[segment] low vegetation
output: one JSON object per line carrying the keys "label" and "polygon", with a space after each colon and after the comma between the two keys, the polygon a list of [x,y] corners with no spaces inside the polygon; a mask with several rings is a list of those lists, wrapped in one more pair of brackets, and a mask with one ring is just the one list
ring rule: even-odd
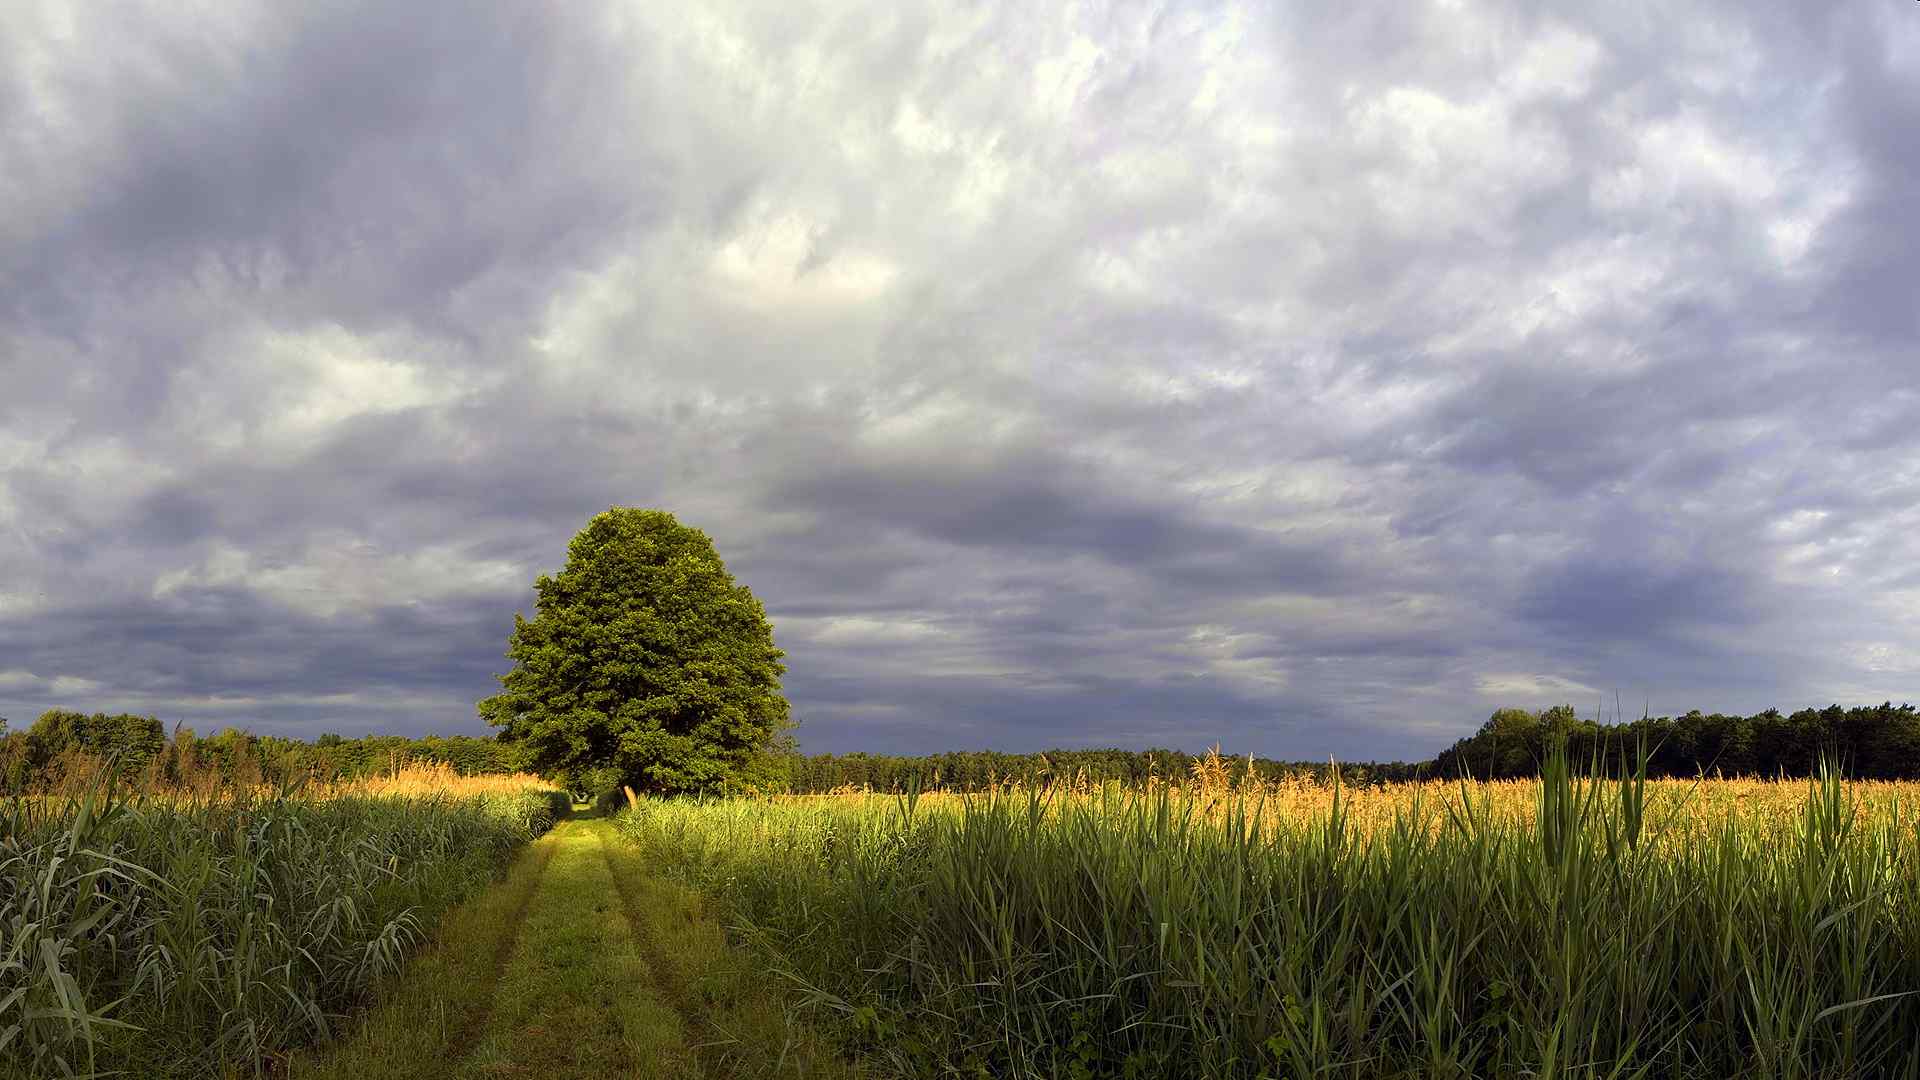
{"label": "low vegetation", "polygon": [[1811,781],[1714,783],[1582,778],[1552,753],[1541,781],[1408,785],[1355,795],[1336,785],[1104,787],[975,796],[642,802],[617,819],[645,860],[708,894],[742,938],[880,1074],[911,1076],[1132,1077],[1751,1077],[1920,1076],[1920,823],[1913,784],[1850,785],[1830,771]]}
{"label": "low vegetation", "polygon": [[731,946],[690,889],[655,878],[605,820],[575,819],[535,843],[499,888],[451,912],[435,942],[386,993],[364,1022],[338,1043],[288,1062],[295,1080],[412,1080],[424,1076],[467,1078],[526,1076],[548,1080],[817,1078],[824,1080],[852,1075],[827,1044],[796,1021],[777,985],[769,985],[756,959]]}
{"label": "low vegetation", "polygon": [[0,1075],[43,1077],[118,1075],[164,1078],[251,1075],[290,1048],[332,1036],[341,1018],[393,972],[446,908],[491,882],[529,839],[545,831],[567,806],[565,795],[521,782],[473,791],[448,790],[433,773],[388,778],[385,794],[351,788],[119,796],[108,779],[76,798],[24,797],[5,803],[0,852]]}

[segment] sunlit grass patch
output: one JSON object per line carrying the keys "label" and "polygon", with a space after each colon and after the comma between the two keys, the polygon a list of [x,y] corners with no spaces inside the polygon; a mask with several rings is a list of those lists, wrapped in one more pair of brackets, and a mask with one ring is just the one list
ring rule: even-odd
{"label": "sunlit grass patch", "polygon": [[1920,836],[1920,785],[1734,781],[1690,783],[1584,779],[1556,758],[1541,782],[1417,784],[1359,791],[1303,784],[1242,791],[1097,789],[958,797],[642,803],[618,819],[646,859],[701,889],[813,1008],[880,1066],[907,1075],[1276,1077],[1281,1076],[1920,1076]]}

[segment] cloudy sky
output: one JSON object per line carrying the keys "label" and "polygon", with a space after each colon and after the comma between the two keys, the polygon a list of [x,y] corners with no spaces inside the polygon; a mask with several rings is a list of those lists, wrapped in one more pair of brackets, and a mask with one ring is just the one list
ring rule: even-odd
{"label": "cloudy sky", "polygon": [[6,4],[0,55],[0,707],[19,726],[53,704],[280,733],[483,732],[472,705],[494,687],[512,617],[590,515],[613,504],[664,507],[705,530],[773,615],[804,748],[819,751],[1170,745],[1348,759],[1427,756],[1506,704],[1729,709],[1920,700],[1920,11],[1910,0],[1818,4],[1264,3],[523,4]]}

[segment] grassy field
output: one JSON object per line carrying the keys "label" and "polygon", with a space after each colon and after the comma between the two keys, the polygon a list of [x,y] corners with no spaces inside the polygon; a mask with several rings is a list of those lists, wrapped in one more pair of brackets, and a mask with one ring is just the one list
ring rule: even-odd
{"label": "grassy field", "polygon": [[446,909],[483,888],[567,807],[566,796],[520,780],[462,784],[443,775],[414,775],[326,791],[123,798],[104,788],[71,799],[19,798],[0,808],[0,1075],[54,1077],[104,1074],[162,1078],[250,1075],[291,1048],[333,1036],[341,1019],[395,972]]}
{"label": "grassy field", "polygon": [[634,802],[616,814],[579,814],[532,778],[473,778],[419,771],[338,788],[219,797],[20,799],[10,804],[0,851],[0,1076],[399,1078],[1116,1077],[1920,1077],[1920,785],[1899,783],[1588,780],[1552,759],[1542,781],[1345,787],[1302,780],[1237,787],[1216,759],[1172,787],[1012,790],[985,796],[874,796]]}
{"label": "grassy field", "polygon": [[1000,1077],[1920,1077],[1920,797],[1920,785],[1734,781],[1695,783],[1581,780],[1556,761],[1540,783],[1411,785],[1354,792],[1306,784],[1239,792],[1197,787],[1141,793],[1109,790],[912,799],[865,796],[709,803],[640,802],[616,821],[647,863],[700,891],[822,1024],[838,1032],[874,1075]]}
{"label": "grassy field", "polygon": [[778,985],[769,984],[754,957],[733,947],[690,889],[654,878],[606,820],[588,816],[564,822],[521,857],[503,886],[454,911],[442,926],[435,942],[384,995],[371,1014],[339,1042],[290,1062],[290,1075],[301,1080],[408,1080],[428,1076],[465,1080],[522,1076],[547,1080],[685,1080],[774,1077],[831,1080],[853,1075],[831,1048],[798,1021]]}

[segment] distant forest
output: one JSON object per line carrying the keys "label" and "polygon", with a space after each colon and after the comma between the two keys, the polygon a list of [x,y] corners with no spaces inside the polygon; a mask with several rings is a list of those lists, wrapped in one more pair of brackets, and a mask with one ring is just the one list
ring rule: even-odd
{"label": "distant forest", "polygon": [[[1499,709],[1477,731],[1425,762],[1339,762],[1342,782],[1359,784],[1399,782],[1419,778],[1518,778],[1534,775],[1552,742],[1564,739],[1573,762],[1616,770],[1644,745],[1649,776],[1807,776],[1824,755],[1850,776],[1874,779],[1920,778],[1920,714],[1913,705],[1888,704],[1872,707],[1805,709],[1787,715],[1772,709],[1748,716],[1693,711],[1677,717],[1649,717],[1613,725],[1580,719],[1571,705],[1536,711]],[[856,754],[798,757],[792,765],[792,792],[821,793],[851,787],[898,791],[916,783],[924,790],[977,791],[1006,780],[1140,784],[1150,777],[1188,777],[1199,757],[1173,750],[1056,750],[1038,754],[959,752],[910,757]],[[1292,762],[1244,756],[1222,759],[1228,779],[1236,782],[1250,774],[1264,782],[1293,776],[1325,781],[1329,762]]]}
{"label": "distant forest", "polygon": [[[920,756],[895,756],[858,753],[796,756],[791,764],[791,793],[820,794],[849,789],[973,792],[1011,785],[1097,785],[1113,781],[1129,787],[1143,786],[1151,779],[1185,781],[1206,757],[1175,750],[1059,749],[1037,753],[1015,754],[986,751],[959,751]],[[1223,780],[1237,784],[1249,777],[1268,782],[1289,778],[1327,779],[1330,762],[1290,762],[1243,756],[1218,758]],[[1338,766],[1343,780],[1354,783],[1382,783],[1415,779],[1430,770],[1430,763],[1342,763]]]}
{"label": "distant forest", "polygon": [[[1888,702],[1880,706],[1766,711],[1749,716],[1694,712],[1608,724],[1580,719],[1570,705],[1539,711],[1499,709],[1475,732],[1425,762],[1340,762],[1340,777],[1349,784],[1389,783],[1419,778],[1515,778],[1533,775],[1551,743],[1564,739],[1574,762],[1604,761],[1610,769],[1644,745],[1649,776],[1806,776],[1824,756],[1850,776],[1869,779],[1920,779],[1920,710]],[[156,717],[54,710],[42,714],[29,728],[0,735],[0,794],[60,790],[93,775],[109,760],[122,777],[141,786],[178,788],[357,779],[415,766],[444,766],[462,774],[505,773],[528,767],[522,747],[490,737],[321,736],[312,742],[233,729],[203,737],[186,728],[166,729]],[[1144,784],[1150,779],[1188,779],[1204,757],[1174,750],[1062,749],[1027,755],[968,750],[911,757],[868,753],[787,755],[773,771],[793,794],[816,794],[848,789],[977,791],[1008,784]],[[1214,759],[1222,780],[1327,779],[1330,763],[1285,761],[1243,755]]]}
{"label": "distant forest", "polygon": [[1565,737],[1572,761],[1587,762],[1598,752],[1614,761],[1644,740],[1650,776],[1807,776],[1824,756],[1850,776],[1869,779],[1920,779],[1920,715],[1913,704],[1893,705],[1889,702],[1878,706],[1807,708],[1786,715],[1774,708],[1748,716],[1692,711],[1677,717],[1649,717],[1617,724],[1602,724],[1579,719],[1570,705],[1536,712],[1514,709],[1497,710],[1476,733],[1438,754],[1431,771],[1441,776],[1520,777],[1534,774],[1550,740]]}
{"label": "distant forest", "polygon": [[349,739],[329,733],[311,742],[230,728],[207,737],[181,726],[170,731],[154,716],[88,714],[56,708],[41,715],[29,728],[0,736],[0,791],[9,794],[61,790],[91,780],[108,761],[123,780],[148,788],[199,788],[289,783],[302,780],[337,781],[387,774],[412,766],[445,766],[465,775],[514,772],[523,769],[526,759],[519,747],[487,737],[463,736],[441,737],[369,736]]}

